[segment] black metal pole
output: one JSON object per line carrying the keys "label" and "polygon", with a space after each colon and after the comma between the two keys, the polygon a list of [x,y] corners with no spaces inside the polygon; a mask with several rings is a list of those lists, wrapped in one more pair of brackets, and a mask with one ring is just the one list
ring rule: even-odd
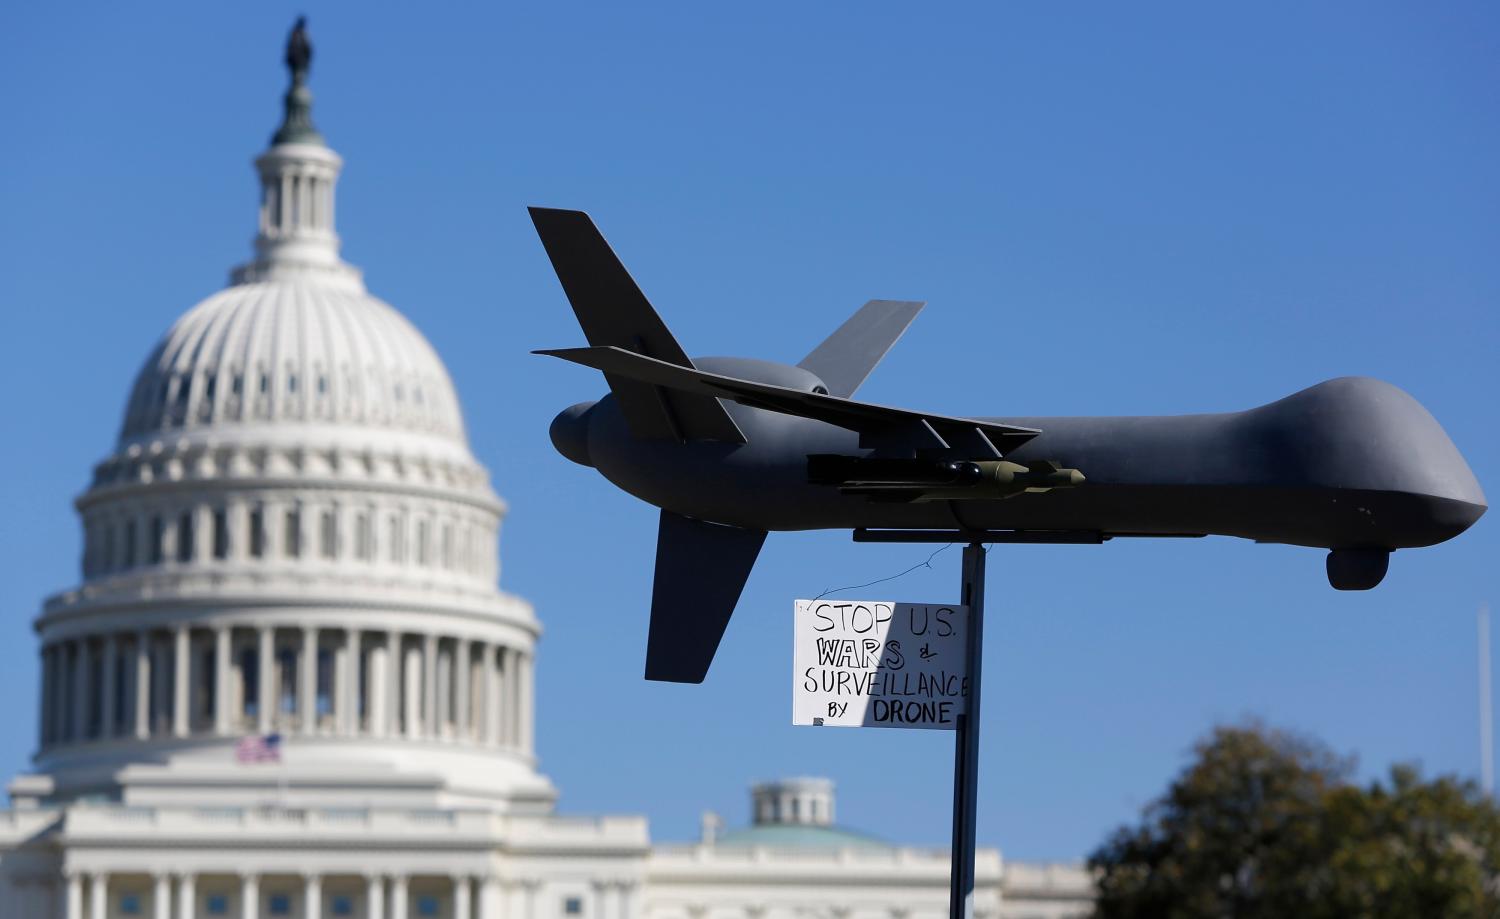
{"label": "black metal pole", "polygon": [[972,542],[964,547],[962,563],[962,601],[969,609],[966,643],[968,690],[965,713],[958,716],[955,738],[955,760],[953,808],[952,859],[950,889],[950,919],[974,919],[976,801],[977,797],[980,720],[982,627],[986,553],[983,544]]}

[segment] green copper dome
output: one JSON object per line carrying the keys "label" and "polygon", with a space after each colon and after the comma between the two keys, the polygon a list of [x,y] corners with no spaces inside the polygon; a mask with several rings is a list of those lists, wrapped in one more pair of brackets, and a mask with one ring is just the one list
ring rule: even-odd
{"label": "green copper dome", "polygon": [[759,847],[783,849],[892,849],[891,845],[875,837],[854,830],[826,825],[776,823],[753,825],[730,831],[719,837],[714,843],[717,847]]}

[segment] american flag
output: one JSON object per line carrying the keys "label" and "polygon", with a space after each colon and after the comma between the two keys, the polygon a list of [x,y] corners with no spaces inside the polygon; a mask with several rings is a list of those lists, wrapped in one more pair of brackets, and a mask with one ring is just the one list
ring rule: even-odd
{"label": "american flag", "polygon": [[241,763],[281,762],[280,748],[281,736],[278,732],[266,735],[255,735],[242,738],[236,745],[236,760]]}

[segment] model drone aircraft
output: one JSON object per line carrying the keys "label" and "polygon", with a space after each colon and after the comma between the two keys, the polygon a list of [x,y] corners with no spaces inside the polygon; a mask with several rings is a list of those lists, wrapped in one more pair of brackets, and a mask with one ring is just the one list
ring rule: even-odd
{"label": "model drone aircraft", "polygon": [[745,358],[687,356],[586,213],[533,207],[531,217],[590,347],[537,352],[601,370],[611,392],[600,400],[568,407],[550,425],[557,451],[661,510],[645,678],[701,683],[769,530],[931,530],[973,534],[982,541],[1096,541],[1127,536],[1223,536],[1328,549],[1326,576],[1338,590],[1370,589],[1383,580],[1392,550],[1436,544],[1464,532],[1488,507],[1468,464],[1434,418],[1411,395],[1378,380],[1350,377],[1327,381],[1267,405],[1241,412],[1157,417],[964,418],[881,406],[855,400],[854,393],[923,307],[916,302],[870,301],[795,366]]}

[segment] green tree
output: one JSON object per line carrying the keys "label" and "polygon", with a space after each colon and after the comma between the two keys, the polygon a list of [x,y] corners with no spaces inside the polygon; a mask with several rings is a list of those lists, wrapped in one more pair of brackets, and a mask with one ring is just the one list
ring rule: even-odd
{"label": "green tree", "polygon": [[1193,761],[1145,811],[1140,825],[1119,828],[1089,859],[1100,883],[1096,915],[1104,919],[1196,919],[1200,917],[1342,919],[1346,917],[1500,917],[1500,810],[1470,781],[1447,777],[1424,782],[1415,766],[1394,767],[1387,783],[1352,784],[1353,760],[1337,756],[1317,741],[1257,725],[1218,728],[1195,746]]}

